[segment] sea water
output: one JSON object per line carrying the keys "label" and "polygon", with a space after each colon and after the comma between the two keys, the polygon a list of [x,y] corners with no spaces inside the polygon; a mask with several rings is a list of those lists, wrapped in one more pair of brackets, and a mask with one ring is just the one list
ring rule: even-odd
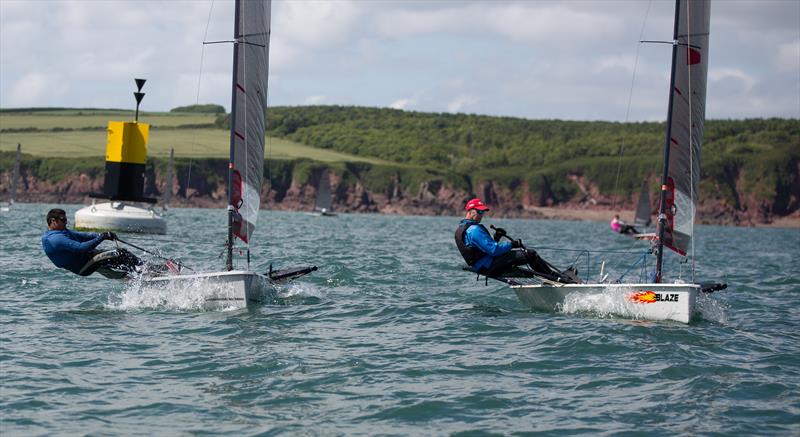
{"label": "sea water", "polygon": [[[594,301],[555,312],[537,312],[524,307],[507,286],[464,272],[452,238],[459,217],[408,217],[346,214],[332,217],[262,211],[251,251],[251,269],[262,271],[306,264],[318,265],[320,270],[278,290],[276,301],[239,310],[204,312],[196,302],[202,290],[148,289],[98,276],[80,277],[53,267],[41,250],[40,238],[48,205],[20,204],[0,216],[0,379],[0,431],[3,435],[336,434],[442,435],[458,433],[641,434],[800,435],[800,230],[696,226],[695,263],[680,264],[669,256],[666,276],[721,281],[729,288],[701,299],[698,317],[690,324],[631,320],[613,315],[616,296],[593,296]],[[488,216],[486,222],[501,226],[559,267],[575,262],[582,276],[599,277],[600,262],[610,279],[626,274],[625,280],[653,272],[627,268],[646,252],[647,245],[610,232],[606,223],[499,219]],[[168,235],[119,235],[136,245],[177,258],[196,270],[210,271],[222,268],[226,218],[222,209],[172,209],[167,212]],[[70,220],[79,206],[66,207]],[[596,249],[591,254],[563,249]],[[236,254],[242,268],[246,254]]]}

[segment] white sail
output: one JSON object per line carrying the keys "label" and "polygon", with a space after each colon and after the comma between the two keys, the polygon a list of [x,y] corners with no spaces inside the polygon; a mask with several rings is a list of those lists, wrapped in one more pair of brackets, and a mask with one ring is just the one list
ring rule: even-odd
{"label": "white sail", "polygon": [[664,231],[664,245],[685,256],[691,243],[696,207],[698,200],[698,181],[700,177],[700,154],[704,129],[708,62],[710,14],[710,0],[679,0],[676,15],[676,41],[678,45],[674,68],[674,86],[672,90],[672,105],[670,109],[669,170],[667,175],[665,211],[667,216],[667,221]]}
{"label": "white sail", "polygon": [[649,187],[647,181],[643,181],[635,214],[634,225],[635,226],[643,227],[650,226],[651,222],[651,211],[649,191]]}
{"label": "white sail", "polygon": [[264,165],[264,148],[267,102],[268,70],[271,2],[267,0],[237,0],[236,5],[234,80],[232,102],[231,125],[231,188],[229,198],[233,211],[232,225],[234,234],[249,244],[257,222]]}
{"label": "white sail", "polygon": [[327,211],[331,211],[332,198],[330,188],[329,172],[326,170],[321,174],[319,183],[317,187],[317,193],[315,201],[315,210],[319,211],[323,210]]}

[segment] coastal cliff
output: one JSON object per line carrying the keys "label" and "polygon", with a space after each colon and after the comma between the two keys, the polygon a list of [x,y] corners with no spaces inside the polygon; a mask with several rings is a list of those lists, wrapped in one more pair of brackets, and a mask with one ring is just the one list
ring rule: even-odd
{"label": "coastal cliff", "polygon": [[[262,207],[276,210],[307,211],[313,208],[320,177],[327,173],[331,189],[333,210],[341,212],[424,215],[459,215],[466,200],[477,195],[491,205],[497,217],[532,218],[557,217],[579,219],[591,219],[633,209],[638,191],[633,189],[630,196],[614,196],[604,192],[587,171],[576,168],[546,175],[536,180],[492,178],[460,175],[452,172],[438,172],[423,168],[363,163],[325,163],[302,159],[265,162],[265,180],[262,192]],[[785,218],[800,219],[800,161],[795,157],[776,170],[777,176],[772,181],[750,180],[746,169],[732,161],[720,169],[720,178],[709,172],[701,181],[701,199],[698,209],[698,223],[748,226],[768,224]],[[23,155],[17,198],[19,202],[89,203],[88,193],[103,191],[103,158],[46,158]],[[227,195],[227,160],[211,158],[176,160],[171,184],[165,180],[167,161],[162,159],[148,159],[145,177],[145,196],[161,198],[170,186],[173,193],[171,207],[224,207]],[[0,197],[8,199],[13,163],[13,153],[0,153]],[[658,180],[652,180],[653,211],[657,209]]]}

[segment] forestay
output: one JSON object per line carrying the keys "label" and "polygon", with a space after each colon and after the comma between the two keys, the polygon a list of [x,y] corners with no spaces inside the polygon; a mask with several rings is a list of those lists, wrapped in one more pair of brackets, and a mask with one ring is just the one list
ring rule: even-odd
{"label": "forestay", "polygon": [[270,25],[270,1],[237,0],[236,10],[234,74],[236,78],[232,95],[231,136],[231,189],[229,193],[229,202],[233,210],[232,215],[233,233],[248,244],[255,229],[260,203],[260,195],[264,162],[264,147],[267,101],[269,47]]}
{"label": "forestay", "polygon": [[700,153],[704,127],[710,15],[710,0],[680,0],[678,3],[676,37],[678,47],[674,67],[674,84],[670,117],[669,158],[669,168],[666,186],[665,212],[667,216],[667,221],[664,231],[664,245],[685,256],[692,240],[693,225],[698,197],[698,181],[700,174]]}

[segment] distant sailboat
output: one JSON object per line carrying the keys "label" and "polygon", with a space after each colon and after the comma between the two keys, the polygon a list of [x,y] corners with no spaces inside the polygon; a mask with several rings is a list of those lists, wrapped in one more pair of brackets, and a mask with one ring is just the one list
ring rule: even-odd
{"label": "distant sailboat", "polygon": [[20,173],[21,157],[21,144],[18,144],[16,153],[11,182],[11,189],[10,196],[8,202],[0,206],[0,211],[5,212],[9,212],[13,206],[16,201],[16,197],[18,181]]}
{"label": "distant sailboat", "polygon": [[173,186],[173,179],[174,157],[174,148],[171,148],[168,163],[164,185],[165,186],[162,201],[162,210],[165,211],[167,210],[171,201]]}
{"label": "distant sailboat", "polygon": [[[269,300],[274,294],[274,284],[291,280],[317,270],[315,266],[302,267],[273,271],[270,264],[268,272],[260,273],[250,270],[250,251],[259,211],[264,162],[265,124],[266,120],[271,1],[267,0],[236,0],[235,8],[233,78],[232,83],[232,110],[230,120],[230,149],[226,256],[225,271],[176,276],[157,277],[145,280],[147,284],[161,287],[170,285],[189,286],[193,289],[205,288],[203,298],[207,309],[243,307],[249,303]],[[235,237],[244,242],[247,246],[236,251],[245,254],[246,269],[235,269],[234,251]]]}
{"label": "distant sailboat", "polygon": [[649,183],[645,180],[642,184],[637,205],[633,226],[639,230],[639,233],[631,235],[635,238],[641,240],[654,240],[656,235],[655,232],[640,232],[644,229],[652,225],[652,218],[649,191]]}
{"label": "distant sailboat", "polygon": [[676,0],[675,21],[672,55],[672,67],[660,202],[655,245],[656,265],[652,282],[626,283],[606,283],[601,268],[600,281],[592,283],[567,284],[548,280],[535,276],[494,278],[509,283],[521,301],[532,308],[551,311],[562,308],[569,296],[579,301],[590,301],[592,295],[610,292],[625,297],[625,304],[615,307],[614,312],[624,316],[654,320],[671,320],[688,323],[694,315],[697,296],[701,291],[713,291],[725,288],[725,284],[704,284],[688,283],[677,280],[673,283],[662,282],[664,246],[686,257],[692,242],[700,172],[700,149],[703,138],[705,112],[710,13],[710,0]]}
{"label": "distant sailboat", "polygon": [[640,227],[642,228],[650,226],[652,222],[651,217],[651,211],[649,191],[648,183],[645,179],[642,184],[634,220],[634,226]]}
{"label": "distant sailboat", "polygon": [[332,196],[330,186],[329,172],[325,169],[320,176],[320,180],[317,186],[317,192],[313,214],[321,216],[336,216],[337,214],[332,211]]}

